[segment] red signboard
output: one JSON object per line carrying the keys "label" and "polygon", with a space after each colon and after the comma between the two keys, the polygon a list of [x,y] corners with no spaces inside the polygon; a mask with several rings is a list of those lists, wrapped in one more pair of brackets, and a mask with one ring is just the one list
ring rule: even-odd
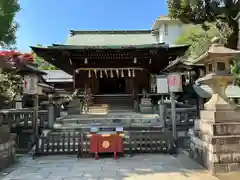
{"label": "red signboard", "polygon": [[176,86],[178,82],[177,81],[176,77],[171,75],[168,77],[168,85],[171,86]]}
{"label": "red signboard", "polygon": [[173,73],[169,75],[168,76],[168,83],[169,91],[172,92],[181,92],[182,90],[182,77],[180,73]]}
{"label": "red signboard", "polygon": [[97,134],[93,134],[91,137],[90,142],[90,152],[95,154],[95,159],[98,159],[98,153],[106,153],[110,152],[114,153],[114,158],[117,159],[117,153],[120,153],[124,151],[123,146],[123,138],[120,136],[116,134],[111,134],[106,136],[106,135]]}

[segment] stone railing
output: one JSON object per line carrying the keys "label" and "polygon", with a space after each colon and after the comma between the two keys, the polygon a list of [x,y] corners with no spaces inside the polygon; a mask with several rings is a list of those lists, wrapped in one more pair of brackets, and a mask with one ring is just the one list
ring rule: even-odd
{"label": "stone railing", "polygon": [[[190,146],[190,142],[189,129],[191,129],[194,125],[194,123],[197,118],[197,109],[195,108],[177,108],[176,111],[176,127],[178,139],[178,145],[180,148],[184,148],[188,149]],[[167,109],[166,112],[166,120],[165,127],[171,131],[172,129],[171,113],[171,109]]]}
{"label": "stone railing", "polygon": [[[8,109],[4,110],[0,110],[0,124],[2,124],[2,131],[0,126],[0,140],[2,136],[3,137],[2,141],[4,140],[8,140],[10,136],[10,133],[16,133],[16,142],[14,140],[14,144],[16,143],[16,147],[18,152],[25,152],[30,150],[33,142],[34,142],[34,138],[36,131],[36,125],[33,116],[34,118],[34,110],[32,109]],[[39,110],[38,113],[38,119],[39,127],[45,127],[47,126],[48,114],[48,110]],[[13,144],[7,141],[2,142],[4,143]],[[7,149],[4,149],[4,154],[6,154]],[[7,133],[3,133],[7,131],[9,132]],[[13,150],[9,149],[9,152]],[[9,144],[9,148],[12,148],[10,146]],[[0,142],[1,144],[1,139]],[[6,146],[5,144],[4,147]]]}
{"label": "stone railing", "polygon": [[[8,109],[6,110],[1,110],[0,113],[0,122],[1,120],[3,124],[8,124],[11,129],[20,127],[28,129],[34,129],[34,110],[32,109]],[[46,126],[46,122],[48,119],[48,110],[39,110],[38,113],[39,125],[42,127]]]}
{"label": "stone railing", "polygon": [[4,168],[11,164],[14,160],[15,150],[15,134],[12,134],[11,135],[9,126],[5,125],[4,125],[2,121],[0,121],[0,169]]}
{"label": "stone railing", "polygon": [[[186,126],[190,125],[192,127],[194,125],[194,121],[197,117],[197,109],[195,108],[176,108],[176,125],[179,126]],[[167,109],[166,112],[166,124],[167,126],[171,126],[172,125],[171,116],[171,109]]]}

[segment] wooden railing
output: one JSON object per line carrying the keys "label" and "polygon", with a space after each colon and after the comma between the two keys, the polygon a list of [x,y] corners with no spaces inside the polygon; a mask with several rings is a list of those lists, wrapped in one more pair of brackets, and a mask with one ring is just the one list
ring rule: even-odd
{"label": "wooden railing", "polygon": [[[38,146],[35,147],[34,156],[48,155],[55,154],[75,154],[79,157],[93,156],[90,152],[90,133],[84,132],[80,130],[73,130],[71,131],[67,131],[63,132],[57,131],[44,134],[40,137]],[[143,153],[157,153],[155,152],[164,153],[171,153],[173,146],[173,142],[171,133],[162,132],[160,131],[126,131],[124,138],[124,152],[128,154]]]}

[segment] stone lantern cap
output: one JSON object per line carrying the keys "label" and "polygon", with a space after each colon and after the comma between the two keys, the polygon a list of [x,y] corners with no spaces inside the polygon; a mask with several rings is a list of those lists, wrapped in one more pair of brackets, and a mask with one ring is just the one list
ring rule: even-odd
{"label": "stone lantern cap", "polygon": [[198,79],[196,83],[207,84],[212,83],[217,80],[221,82],[224,77],[224,80],[229,82],[229,83],[233,81],[233,78],[230,73],[231,62],[233,58],[239,55],[240,57],[240,51],[238,50],[230,49],[223,46],[220,42],[220,38],[216,37],[212,39],[212,44],[207,52],[201,56],[197,59],[197,62],[200,63],[204,64],[206,70],[206,74],[205,76]]}
{"label": "stone lantern cap", "polygon": [[220,44],[220,38],[216,37],[211,40],[212,44],[207,52],[205,53],[196,60],[196,62],[204,64],[209,63],[211,61],[218,60],[219,57],[222,60],[228,61],[234,57],[239,56],[240,56],[240,50],[236,50],[227,48]]}

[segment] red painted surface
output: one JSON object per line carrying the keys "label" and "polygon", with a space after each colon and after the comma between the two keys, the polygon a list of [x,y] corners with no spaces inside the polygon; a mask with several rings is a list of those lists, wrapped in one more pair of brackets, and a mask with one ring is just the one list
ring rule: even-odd
{"label": "red painted surface", "polygon": [[100,134],[94,134],[91,136],[90,143],[90,151],[91,153],[95,153],[95,158],[98,159],[98,153],[104,153],[113,152],[114,154],[114,158],[117,158],[116,154],[124,151],[123,144],[123,138],[120,136],[116,134],[111,134],[108,136],[104,136]]}

